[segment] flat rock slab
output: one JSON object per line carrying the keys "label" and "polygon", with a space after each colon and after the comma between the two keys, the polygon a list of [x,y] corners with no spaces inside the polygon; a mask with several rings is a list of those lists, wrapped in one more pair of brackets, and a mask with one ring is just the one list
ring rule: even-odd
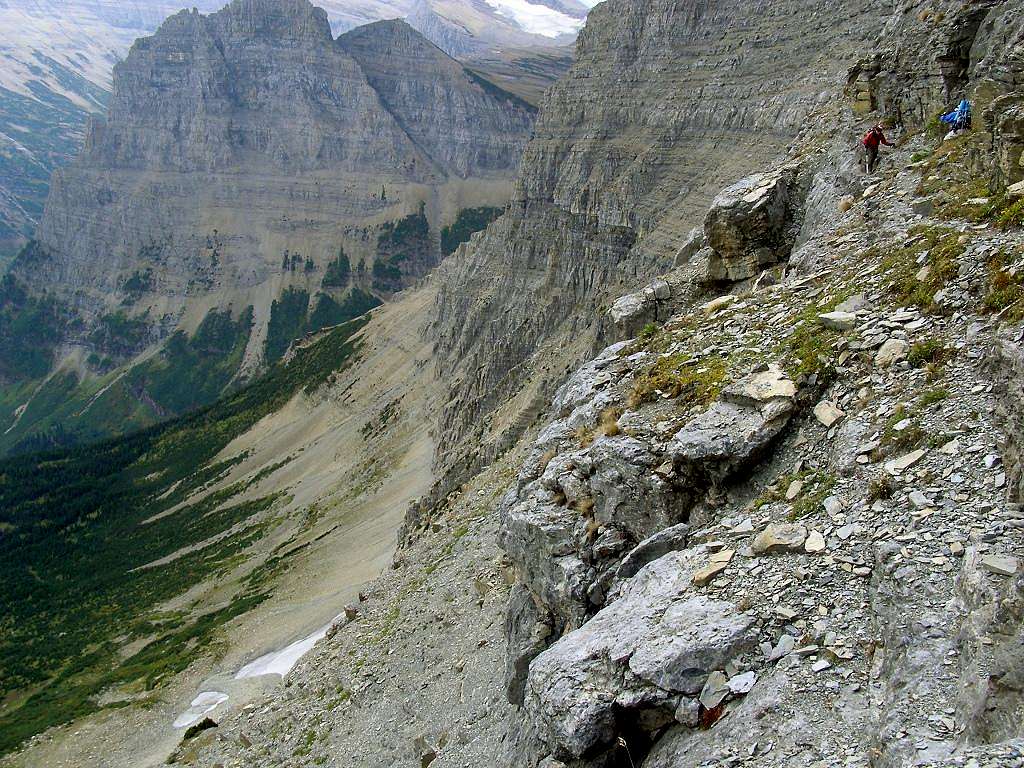
{"label": "flat rock slab", "polygon": [[802,551],[804,544],[808,537],[807,529],[803,525],[783,523],[774,523],[769,525],[755,537],[752,548],[755,554],[763,554],[783,552],[793,552]]}
{"label": "flat rock slab", "polygon": [[982,569],[994,574],[1004,576],[1012,576],[1017,573],[1019,566],[1019,562],[1016,557],[1005,555],[990,554],[982,556],[979,560],[979,564]]}
{"label": "flat rock slab", "polygon": [[913,466],[921,460],[926,454],[926,450],[919,449],[893,460],[886,462],[885,469],[891,474],[898,474]]}
{"label": "flat rock slab", "polygon": [[824,327],[839,331],[847,331],[852,329],[856,326],[857,318],[853,312],[836,311],[820,314],[818,318],[819,323]]}
{"label": "flat rock slab", "polygon": [[796,385],[778,365],[772,365],[765,370],[752,373],[739,381],[724,388],[722,392],[722,399],[739,404],[757,404],[766,402],[776,398],[784,398],[791,399],[795,397],[797,390]]}
{"label": "flat rock slab", "polygon": [[698,696],[713,671],[723,669],[729,661],[756,648],[757,634],[755,618],[740,612],[732,603],[699,595],[692,586],[694,575],[712,556],[704,546],[680,552],[672,552],[647,565],[623,585],[619,598],[604,608],[580,628],[568,633],[538,656],[530,666],[524,708],[540,736],[554,752],[579,757],[613,741],[616,735],[616,712],[651,701],[672,700],[679,695]]}

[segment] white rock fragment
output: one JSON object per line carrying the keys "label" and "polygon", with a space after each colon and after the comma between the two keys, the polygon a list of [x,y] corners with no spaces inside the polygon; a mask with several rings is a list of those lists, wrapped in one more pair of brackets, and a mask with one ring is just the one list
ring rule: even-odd
{"label": "white rock fragment", "polygon": [[737,695],[744,695],[750,692],[756,682],[756,675],[754,671],[747,671],[747,672],[737,675],[729,679],[727,683],[728,687],[732,694]]}
{"label": "white rock fragment", "polygon": [[827,400],[823,400],[816,405],[814,409],[814,414],[816,418],[821,424],[827,428],[831,427],[844,417],[845,413],[833,402]]}
{"label": "white rock fragment", "polygon": [[711,315],[729,306],[735,302],[737,297],[733,295],[726,295],[715,298],[701,306],[704,314]]}
{"label": "white rock fragment", "polygon": [[817,554],[825,551],[826,547],[826,543],[823,534],[816,530],[812,530],[809,534],[805,542],[804,547],[805,551],[810,554]]}
{"label": "white rock fragment", "polygon": [[904,360],[908,357],[910,347],[908,343],[899,339],[888,339],[881,347],[876,354],[874,362],[877,367],[886,368]]}
{"label": "white rock fragment", "polygon": [[786,656],[795,650],[796,644],[796,639],[792,636],[788,634],[783,634],[769,655],[769,661],[776,661]]}
{"label": "white rock fragment", "polygon": [[829,496],[824,500],[823,504],[826,511],[829,515],[834,517],[839,514],[844,510],[844,505],[841,499],[835,496]]}
{"label": "white rock fragment", "polygon": [[923,509],[933,505],[932,501],[922,492],[919,490],[913,490],[908,496],[911,503],[916,509]]}
{"label": "white rock fragment", "polygon": [[980,557],[979,564],[981,568],[993,574],[1004,576],[1012,576],[1016,574],[1018,569],[1018,561],[1016,557],[1006,555],[990,554]]}
{"label": "white rock fragment", "polygon": [[805,484],[799,480],[794,480],[788,485],[785,495],[785,499],[788,501],[792,501],[798,497],[802,492]]}
{"label": "white rock fragment", "polygon": [[926,450],[919,449],[896,459],[886,462],[885,469],[891,474],[898,474],[913,466],[921,460],[926,455]]}
{"label": "white rock fragment", "polygon": [[761,554],[777,552],[789,552],[801,550],[807,537],[807,530],[804,526],[796,524],[782,524],[774,523],[769,525],[755,537],[752,548],[755,554]]}

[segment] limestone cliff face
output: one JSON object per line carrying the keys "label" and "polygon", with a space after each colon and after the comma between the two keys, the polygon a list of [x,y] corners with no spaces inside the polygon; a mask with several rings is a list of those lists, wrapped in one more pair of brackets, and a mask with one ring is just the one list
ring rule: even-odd
{"label": "limestone cliff face", "polygon": [[975,0],[967,3],[942,2],[925,7],[913,2],[903,2],[890,19],[874,53],[851,70],[851,84],[859,84],[865,108],[876,107],[897,121],[912,124],[923,123],[950,109],[962,98],[994,91],[1004,93],[1020,88],[1022,30],[1020,20],[1024,7],[1021,3],[998,0]]}
{"label": "limestone cliff face", "polygon": [[[883,24],[882,4],[751,3],[660,0],[648,3],[610,0],[594,9],[578,41],[575,67],[549,93],[524,156],[510,211],[449,264],[436,312],[441,358],[453,380],[451,404],[443,420],[447,433],[466,442],[451,463],[471,468],[471,452],[486,458],[527,422],[568,363],[591,349],[598,334],[601,303],[615,292],[671,265],[688,229],[700,220],[716,192],[782,151],[828,92],[834,92],[852,54],[865,46]],[[541,338],[561,351],[563,364],[534,365]]]}
{"label": "limestone cliff face", "polygon": [[849,90],[858,112],[877,111],[894,123],[917,128],[955,107],[964,97],[972,102],[975,128],[985,131],[997,163],[991,164],[976,157],[974,167],[987,169],[991,188],[997,191],[1024,178],[1024,82],[1021,74],[1024,69],[1024,4],[1017,0],[978,0],[966,3],[945,2],[924,8],[908,2],[890,19],[875,51],[849,71]]}
{"label": "limestone cliff face", "polygon": [[[211,311],[231,311],[235,318],[253,306],[252,331],[242,370],[258,369],[271,344],[278,348],[310,327],[305,315],[329,297],[321,316],[338,317],[355,287],[361,292],[350,306],[365,307],[369,293],[384,297],[424,275],[440,259],[437,231],[466,207],[505,205],[513,173],[533,123],[532,108],[464,68],[401,21],[376,24],[334,40],[326,13],[305,0],[236,0],[212,16],[186,10],[168,19],[154,36],[139,40],[114,73],[114,91],[106,119],[93,121],[79,159],[55,176],[33,257],[14,267],[14,276],[31,293],[49,292],[70,314],[53,361],[84,360],[113,347],[96,348],[97,328],[112,316],[131,324],[131,342],[116,345],[122,353],[97,365],[76,363],[79,377],[103,375],[181,329],[190,334]],[[282,300],[275,321],[274,301]]]}
{"label": "limestone cliff face", "polygon": [[[402,21],[383,21],[356,29],[339,38],[338,43],[357,63],[384,106],[416,147],[432,160],[435,170],[462,177],[505,173],[515,160],[510,154],[509,136],[524,136],[530,131],[535,110],[523,101],[492,87],[467,71],[455,60],[440,54],[438,48]],[[466,87],[467,77],[477,87]]]}

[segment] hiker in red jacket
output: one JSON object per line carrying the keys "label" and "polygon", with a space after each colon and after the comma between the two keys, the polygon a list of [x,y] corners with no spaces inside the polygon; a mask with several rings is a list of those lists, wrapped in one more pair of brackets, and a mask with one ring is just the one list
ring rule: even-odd
{"label": "hiker in red jacket", "polygon": [[866,154],[866,165],[868,173],[872,173],[877,165],[880,144],[884,144],[888,146],[894,146],[884,135],[881,124],[877,124],[865,134],[862,141]]}

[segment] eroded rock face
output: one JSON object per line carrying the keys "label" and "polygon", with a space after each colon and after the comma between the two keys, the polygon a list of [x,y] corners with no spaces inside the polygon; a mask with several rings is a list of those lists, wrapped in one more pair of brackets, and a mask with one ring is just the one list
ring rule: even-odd
{"label": "eroded rock face", "polygon": [[[553,412],[561,416],[541,432],[514,488],[501,502],[499,543],[515,565],[518,578],[532,596],[530,602],[519,592],[510,607],[509,628],[510,657],[506,679],[510,701],[522,703],[525,666],[554,638],[590,624],[591,616],[613,598],[622,583],[655,561],[686,547],[689,515],[695,504],[724,486],[745,467],[765,453],[796,411],[796,386],[778,367],[761,369],[725,387],[719,399],[666,434],[637,411],[621,416],[629,431],[595,426],[619,401],[621,388],[636,371],[645,353],[626,357],[629,341],[611,347],[572,376],[554,397]],[[580,435],[594,434],[589,444],[581,444]]]}
{"label": "eroded rock face", "polygon": [[1024,330],[1020,326],[1008,330],[998,339],[992,359],[992,365],[996,376],[1000,415],[1006,426],[1004,456],[1007,472],[1007,487],[1010,500],[1019,503],[1024,503]]}
{"label": "eroded rock face", "polygon": [[[944,0],[926,7],[905,0],[892,16],[881,38],[877,53],[854,67],[850,73],[850,82],[858,103],[866,105],[863,110],[876,109],[904,124],[922,124],[951,109],[964,97],[980,99],[984,107],[992,93],[1019,87],[1019,44],[1024,7],[1019,0],[961,3],[954,0]],[[985,80],[991,81],[994,87],[985,86]]]}
{"label": "eroded rock face", "polygon": [[699,694],[710,673],[755,647],[757,634],[752,619],[738,611],[732,604],[691,593],[693,573],[705,554],[703,548],[669,554],[649,564],[622,586],[620,596],[579,629],[566,634],[531,663],[524,708],[547,747],[560,757],[578,758],[610,745],[617,734],[616,710],[630,710],[630,717],[639,717],[637,710],[652,710],[647,716],[651,722],[670,722],[682,696],[693,697]]}
{"label": "eroded rock face", "polygon": [[704,222],[705,239],[714,252],[709,263],[710,278],[718,280],[741,280],[757,276],[761,269],[778,261],[789,253],[799,228],[799,222],[794,221],[800,204],[796,167],[788,167],[773,172],[752,175],[726,188],[715,198]]}

